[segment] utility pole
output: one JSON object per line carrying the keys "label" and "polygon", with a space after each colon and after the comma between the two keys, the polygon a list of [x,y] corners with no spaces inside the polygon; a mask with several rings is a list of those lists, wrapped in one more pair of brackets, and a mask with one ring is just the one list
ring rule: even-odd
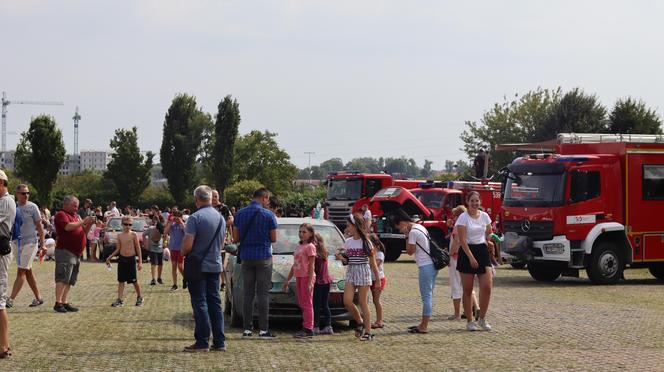
{"label": "utility pole", "polygon": [[78,107],[77,105],[74,117],[72,118],[74,122],[74,151],[73,155],[76,156],[79,154],[78,142],[79,136],[79,124],[81,117],[78,111]]}
{"label": "utility pole", "polygon": [[311,176],[312,172],[311,167],[311,155],[315,155],[315,152],[304,152],[309,158],[308,175],[309,173],[309,183],[311,186]]}

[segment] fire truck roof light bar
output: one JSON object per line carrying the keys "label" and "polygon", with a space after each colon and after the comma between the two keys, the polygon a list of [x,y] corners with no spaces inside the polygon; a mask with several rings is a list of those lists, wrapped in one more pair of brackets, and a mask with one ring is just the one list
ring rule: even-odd
{"label": "fire truck roof light bar", "polygon": [[596,143],[664,143],[664,135],[632,134],[605,134],[583,133],[562,133],[557,136],[558,143],[563,144],[573,144]]}

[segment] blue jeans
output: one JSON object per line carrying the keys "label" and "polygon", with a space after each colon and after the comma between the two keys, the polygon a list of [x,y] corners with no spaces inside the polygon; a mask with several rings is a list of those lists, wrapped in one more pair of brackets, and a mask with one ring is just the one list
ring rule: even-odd
{"label": "blue jeans", "polygon": [[433,264],[429,264],[424,266],[419,267],[419,273],[418,277],[419,281],[419,286],[422,303],[423,305],[422,316],[430,317],[432,313],[432,301],[433,291],[435,284],[435,280],[438,273],[438,270],[435,269]]}
{"label": "blue jeans", "polygon": [[224,325],[224,320],[221,307],[220,286],[220,273],[202,273],[202,278],[199,282],[188,283],[188,288],[195,320],[195,328],[194,335],[197,346],[208,347],[209,343],[210,332],[212,332],[213,342],[213,346],[221,346],[225,344]]}

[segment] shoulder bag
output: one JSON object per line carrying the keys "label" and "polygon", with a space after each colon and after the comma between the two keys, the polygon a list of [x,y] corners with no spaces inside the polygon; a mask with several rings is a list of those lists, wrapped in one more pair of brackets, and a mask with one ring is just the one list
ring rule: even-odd
{"label": "shoulder bag", "polygon": [[185,258],[183,277],[187,282],[192,283],[200,281],[202,277],[202,262],[204,258],[208,253],[210,249],[214,243],[218,234],[223,223],[223,216],[220,215],[220,221],[218,226],[208,246],[202,256],[193,255],[191,251]]}
{"label": "shoulder bag", "polygon": [[432,260],[435,269],[440,270],[449,265],[450,260],[449,253],[436,244],[430,237],[428,233],[423,233],[427,238],[429,242],[430,246],[430,252],[426,251],[420,244],[416,242],[419,248],[423,250]]}

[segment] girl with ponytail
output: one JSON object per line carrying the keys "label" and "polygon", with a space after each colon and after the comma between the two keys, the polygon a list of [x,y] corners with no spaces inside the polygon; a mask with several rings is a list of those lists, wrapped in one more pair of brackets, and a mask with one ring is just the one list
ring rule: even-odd
{"label": "girl with ponytail", "polygon": [[[375,253],[369,238],[366,224],[362,215],[358,214],[351,214],[347,219],[346,231],[350,236],[345,242],[343,251],[336,253],[335,258],[347,264],[347,268],[344,292],[344,304],[346,308],[352,315],[358,326],[354,334],[362,341],[369,341],[373,339],[371,332],[371,316],[368,304],[368,295],[372,281],[372,273],[379,278],[379,274],[375,259]],[[361,311],[353,303],[354,295],[357,288],[358,294],[358,300]]]}

